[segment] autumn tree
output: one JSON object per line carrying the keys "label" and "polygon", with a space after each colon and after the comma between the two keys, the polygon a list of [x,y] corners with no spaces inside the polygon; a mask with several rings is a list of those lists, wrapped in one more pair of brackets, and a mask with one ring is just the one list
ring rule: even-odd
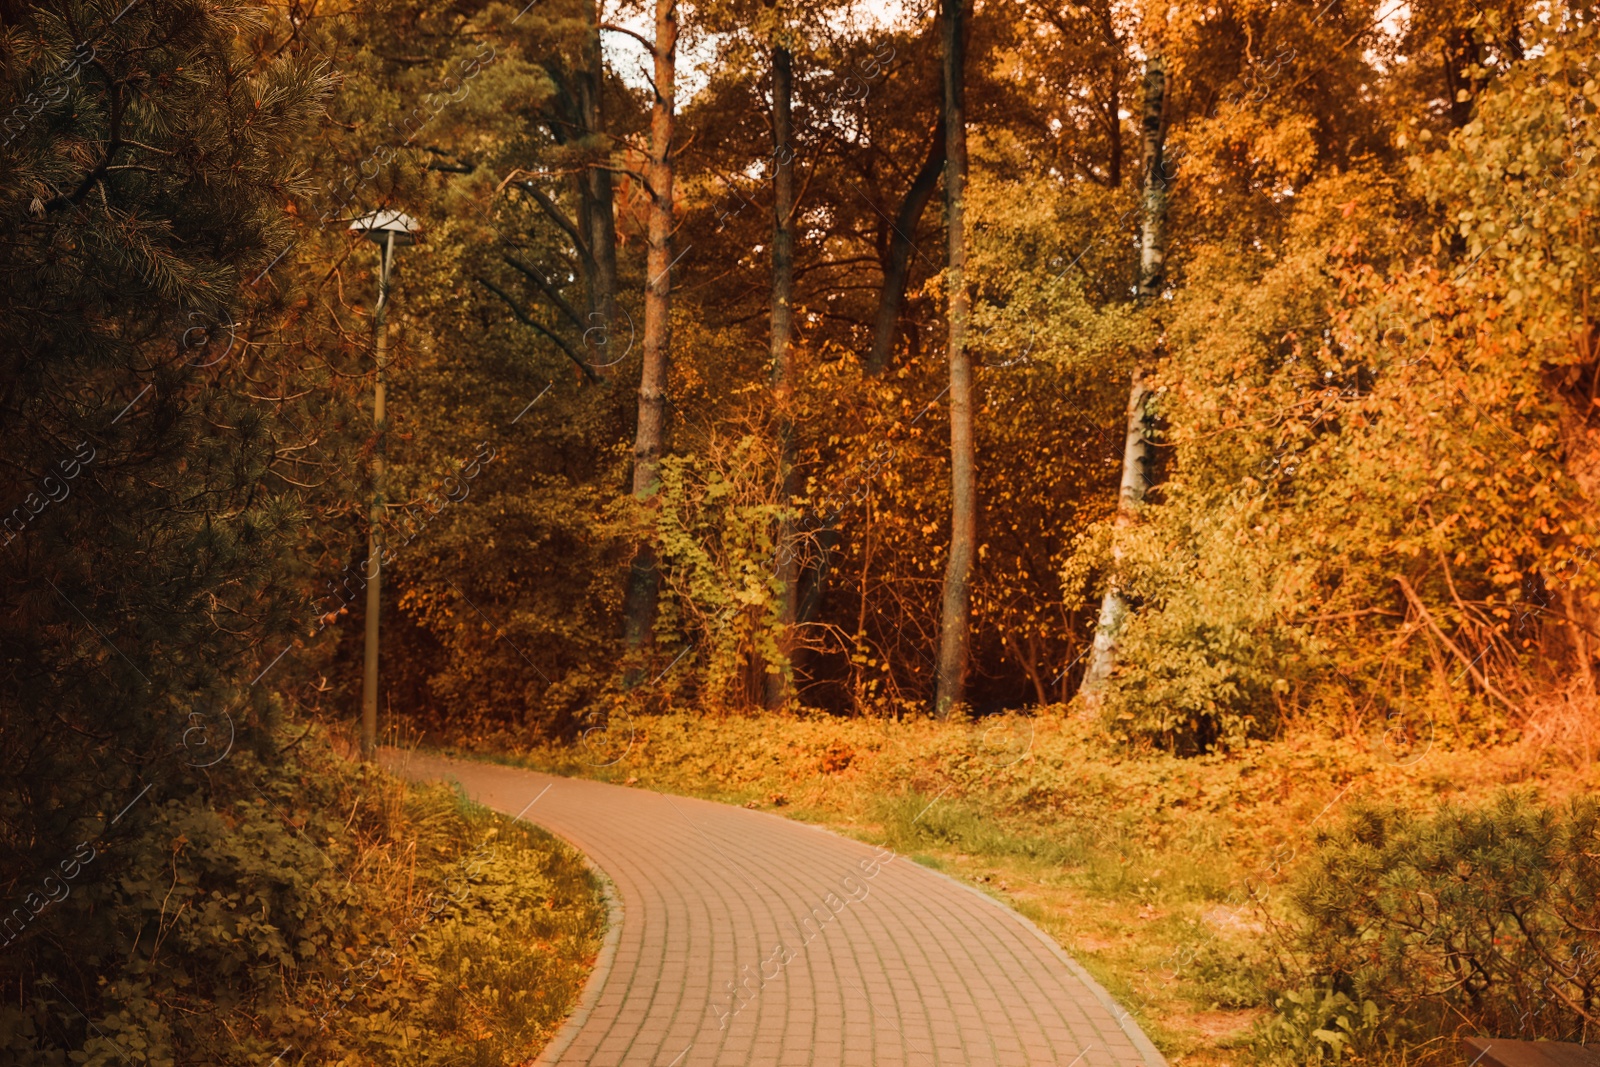
{"label": "autumn tree", "polygon": [[[677,0],[655,0],[653,41],[641,39],[652,59],[650,132],[641,181],[648,200],[646,280],[637,426],[635,436],[632,493],[638,502],[647,503],[657,490],[659,464],[667,430],[667,395],[671,348],[671,325],[674,216],[674,174],[673,143],[676,114],[676,75],[678,23]],[[655,548],[648,537],[640,541],[630,566],[625,614],[625,638],[629,650],[638,651],[651,641],[659,586]]]}
{"label": "autumn tree", "polygon": [[944,113],[946,152],[945,183],[949,337],[947,347],[950,380],[951,530],[941,606],[940,638],[934,705],[936,714],[947,717],[965,698],[969,648],[970,578],[977,547],[971,362],[965,343],[970,308],[966,277],[965,205],[967,170],[965,79],[964,0],[945,0],[942,15],[944,59]]}
{"label": "autumn tree", "polygon": [[[1164,274],[1166,243],[1165,235],[1168,179],[1163,160],[1166,85],[1165,62],[1158,52],[1146,60],[1142,122],[1142,203],[1136,297],[1142,304],[1159,295]],[[1146,382],[1147,367],[1136,366],[1132,375],[1122,456],[1122,475],[1118,499],[1117,524],[1123,528],[1134,521],[1143,503],[1151,472],[1150,389]],[[1116,639],[1128,609],[1116,572],[1120,548],[1113,544],[1112,571],[1098,617],[1093,648],[1079,688],[1091,712],[1097,708],[1101,694],[1116,665]]]}

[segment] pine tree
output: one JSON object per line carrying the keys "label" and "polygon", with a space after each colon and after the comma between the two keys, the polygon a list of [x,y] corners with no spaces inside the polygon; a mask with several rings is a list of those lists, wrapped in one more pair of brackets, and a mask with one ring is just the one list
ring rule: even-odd
{"label": "pine tree", "polygon": [[0,500],[7,519],[0,568],[0,894],[9,899],[18,879],[55,864],[80,841],[113,842],[165,794],[195,788],[202,749],[260,745],[271,711],[257,678],[286,645],[289,614],[276,548],[293,535],[297,515],[294,458],[314,427],[288,401],[304,380],[282,350],[251,343],[269,325],[250,285],[292,241],[284,204],[300,187],[286,162],[332,86],[315,67],[287,61],[257,66],[238,46],[253,17],[241,5],[180,2],[111,10],[79,2],[30,7],[4,38],[4,80],[13,119],[0,152],[0,334],[7,338],[0,405]]}

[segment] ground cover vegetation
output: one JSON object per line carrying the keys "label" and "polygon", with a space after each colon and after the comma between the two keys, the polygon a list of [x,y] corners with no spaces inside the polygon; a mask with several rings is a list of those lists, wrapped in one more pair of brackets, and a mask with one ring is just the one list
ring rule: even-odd
{"label": "ground cover vegetation", "polygon": [[[1,3],[1,570],[0,888],[24,904],[0,961],[8,1046],[34,1057],[196,1062],[280,1039],[358,1061],[425,1055],[348,1019],[305,1032],[336,965],[290,941],[270,909],[327,901],[327,951],[399,939],[398,870],[443,885],[482,819],[346,766],[335,742],[360,706],[363,592],[383,566],[381,716],[396,733],[812,815],[993,883],[1088,961],[1172,1049],[1200,1058],[1450,1058],[1459,1031],[1594,1036],[1594,822],[1596,575],[1596,31],[1591,3],[946,2],[887,10],[852,3],[322,2]],[[477,953],[491,968],[550,967],[540,1003],[478,1000],[461,952],[424,938],[385,989],[448,1039],[439,1056],[510,1063],[549,1033],[599,919],[569,856],[531,842],[520,873],[462,913],[463,938],[543,920],[519,886],[547,879],[564,918],[547,956]],[[379,250],[346,228],[373,209],[405,210],[423,229],[395,263],[382,348],[373,329]],[[260,947],[283,941],[271,967],[223,936],[197,902],[228,862]],[[127,954],[100,984],[87,960],[110,944]],[[389,407],[374,426],[372,391],[380,357]],[[291,874],[243,850],[269,837]]]}
{"label": "ground cover vegetation", "polygon": [[232,754],[226,775],[257,787],[231,790],[219,779],[159,802],[126,834],[95,836],[73,855],[83,872],[38,875],[31,894],[14,893],[25,908],[44,906],[7,944],[6,1003],[0,1010],[0,1047],[14,1064],[357,1063],[488,1065],[531,1061],[570,1011],[598,953],[604,915],[597,888],[581,857],[543,832],[470,805],[445,786],[412,787],[334,751],[315,727],[284,741],[297,747],[269,765],[245,753]]}

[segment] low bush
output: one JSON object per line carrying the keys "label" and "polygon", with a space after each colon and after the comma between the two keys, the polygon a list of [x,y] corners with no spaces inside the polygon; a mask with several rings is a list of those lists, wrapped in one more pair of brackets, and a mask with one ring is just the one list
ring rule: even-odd
{"label": "low bush", "polygon": [[1347,994],[1325,985],[1282,991],[1274,1000],[1276,1014],[1265,1021],[1259,1029],[1258,1049],[1268,1062],[1288,1063],[1312,1067],[1327,1062],[1339,1062],[1348,1055],[1352,1058],[1370,1057],[1395,1048],[1391,1031],[1386,1041],[1384,1022],[1376,1003],[1371,1000],[1357,1001]]}
{"label": "low bush", "polygon": [[0,1060],[18,1067],[232,1065],[370,1063],[435,1067],[521,1063],[537,1053],[572,1005],[598,949],[602,912],[591,877],[576,854],[544,833],[472,806],[446,787],[411,788],[378,770],[335,757],[320,735],[284,755],[282,765],[270,771],[243,751],[230,756],[227,777],[182,795],[148,798],[121,824],[127,833],[85,846],[94,855],[59,901],[40,913],[0,954]]}
{"label": "low bush", "polygon": [[[1368,1002],[1389,1021],[1391,1032],[1417,1043],[1465,1032],[1507,1038],[1591,1041],[1600,1035],[1600,801],[1581,797],[1558,809],[1522,794],[1506,793],[1482,809],[1447,807],[1430,817],[1419,817],[1392,806],[1356,809],[1341,829],[1321,835],[1291,898],[1304,918],[1298,937],[1313,980],[1326,988],[1325,998],[1343,996],[1338,1013],[1364,1019]],[[1285,1018],[1313,1011],[1298,1000]]]}

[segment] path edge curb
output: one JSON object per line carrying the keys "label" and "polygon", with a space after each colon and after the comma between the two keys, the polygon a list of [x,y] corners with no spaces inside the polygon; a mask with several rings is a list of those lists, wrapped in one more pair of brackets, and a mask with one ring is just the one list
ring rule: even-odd
{"label": "path edge curb", "polygon": [[[1123,1009],[1106,989],[1077,961],[1073,958],[1048,934],[1029,918],[995,897],[943,871],[916,862],[909,856],[897,852],[896,856],[914,864],[921,869],[945,880],[1005,913],[1040,941],[1091,993],[1108,1011],[1145,1061],[1146,1067],[1169,1067],[1168,1062],[1127,1010]],[[824,825],[789,819],[771,812],[762,812],[795,825],[806,826],[817,831],[858,844],[867,844]]]}
{"label": "path edge curb", "polygon": [[[595,878],[606,908],[607,929],[596,957],[596,961],[575,1007],[533,1062],[533,1067],[554,1067],[575,1041],[598,1004],[613,965],[620,940],[624,918],[624,910],[620,894],[611,878],[583,849],[551,828],[519,815],[514,815],[491,808],[498,814],[515,822],[523,822],[559,840],[576,854]],[[446,773],[440,779],[462,787],[459,777]],[[457,757],[441,756],[445,761],[486,763],[486,761],[461,760]],[[414,750],[405,750],[403,763],[407,763]],[[547,775],[556,779],[570,776]]]}
{"label": "path edge curb", "polygon": [[1147,1067],[1170,1067],[1167,1061],[1127,1010],[1123,1009],[1109,992],[1077,961],[1072,957],[1049,935],[1025,915],[979,889],[944,872],[919,864],[925,869],[997,907],[1019,922],[1055,955],[1112,1015],[1146,1063]]}
{"label": "path edge curb", "polygon": [[607,873],[576,845],[547,827],[524,820],[561,840],[582,858],[585,865],[595,877],[607,909],[607,930],[597,955],[595,965],[586,983],[577,1005],[534,1062],[534,1067],[554,1067],[578,1037],[598,1004],[611,971],[620,940],[624,918],[624,911],[619,892]]}

